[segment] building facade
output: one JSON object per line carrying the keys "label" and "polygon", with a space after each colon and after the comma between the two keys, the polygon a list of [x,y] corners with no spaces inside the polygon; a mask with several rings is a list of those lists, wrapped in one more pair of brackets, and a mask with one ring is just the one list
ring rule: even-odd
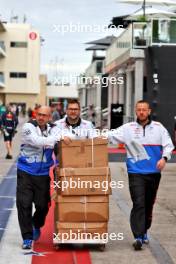
{"label": "building facade", "polygon": [[[128,28],[119,36],[107,50],[105,62],[105,72],[111,76],[123,74],[124,81],[123,85],[114,86],[112,85],[108,86],[108,100],[109,114],[110,112],[111,104],[116,103],[122,104],[124,109],[123,114],[123,123],[133,120],[135,117],[134,108],[135,104],[138,100],[145,99],[151,104],[152,110],[152,117],[154,120],[162,122],[168,129],[174,141],[175,141],[174,125],[174,118],[176,115],[176,104],[175,99],[176,94],[175,90],[176,76],[175,72],[176,60],[176,20],[167,18],[160,18],[156,19],[152,19],[146,22],[136,22],[129,24]],[[111,115],[109,115],[109,120],[111,119]]]}
{"label": "building facade", "polygon": [[40,82],[40,35],[37,30],[32,28],[29,24],[11,23],[0,23],[0,98],[1,104],[7,104],[11,103],[18,104],[25,104],[26,108],[30,107],[34,107],[35,104],[40,102],[45,103],[46,99],[42,97],[43,101],[40,96],[41,92],[44,93],[41,87],[41,83],[45,87],[42,80]]}
{"label": "building facade", "polygon": [[[108,82],[108,85],[101,85],[101,116],[107,115],[107,127],[112,128],[117,127],[121,124],[135,119],[134,107],[136,102],[143,99],[148,100],[152,108],[152,118],[163,123],[168,129],[175,142],[174,124],[176,119],[176,91],[175,87],[176,79],[175,69],[176,63],[176,20],[168,18],[152,18],[145,22],[130,22],[120,35],[113,40],[106,50],[104,62],[103,76],[108,76],[109,80],[122,78],[124,82]],[[91,102],[96,103],[95,93],[90,101],[84,99],[90,88],[85,86],[82,88],[81,99],[84,103],[85,109]],[[121,108],[123,110],[120,115]],[[113,125],[111,123],[113,117]]]}

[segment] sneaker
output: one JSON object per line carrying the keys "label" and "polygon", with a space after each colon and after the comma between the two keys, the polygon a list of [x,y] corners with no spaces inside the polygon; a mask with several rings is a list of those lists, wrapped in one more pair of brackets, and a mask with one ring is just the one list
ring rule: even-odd
{"label": "sneaker", "polygon": [[41,234],[40,228],[33,228],[33,240],[36,241],[38,240]]}
{"label": "sneaker", "polygon": [[28,239],[24,240],[23,239],[22,249],[31,249],[32,247],[32,240]]}
{"label": "sneaker", "polygon": [[141,250],[142,248],[142,242],[143,242],[141,238],[136,238],[133,244],[134,249],[137,250]]}
{"label": "sneaker", "polygon": [[142,242],[144,243],[142,244],[149,244],[149,239],[147,235],[147,234],[146,232],[143,236]]}

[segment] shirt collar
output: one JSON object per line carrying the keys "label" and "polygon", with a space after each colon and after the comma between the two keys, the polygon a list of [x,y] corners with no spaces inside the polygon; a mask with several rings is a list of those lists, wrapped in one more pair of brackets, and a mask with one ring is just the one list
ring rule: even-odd
{"label": "shirt collar", "polygon": [[81,118],[79,118],[76,124],[70,124],[67,117],[66,117],[65,121],[68,127],[69,125],[69,127],[72,126],[72,128],[76,128],[76,127],[80,126],[81,122]]}

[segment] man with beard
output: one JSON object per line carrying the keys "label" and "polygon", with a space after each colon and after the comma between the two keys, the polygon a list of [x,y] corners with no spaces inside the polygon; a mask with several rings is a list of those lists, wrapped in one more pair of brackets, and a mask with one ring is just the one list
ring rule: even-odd
{"label": "man with beard", "polygon": [[151,110],[148,102],[141,100],[136,103],[135,112],[136,112],[137,120],[123,125],[115,130],[108,133],[109,140],[114,143],[124,143],[127,150],[127,163],[126,161],[129,181],[129,188],[133,205],[131,212],[130,219],[131,228],[135,239],[133,246],[135,250],[141,250],[144,243],[148,244],[149,240],[147,234],[147,230],[151,227],[152,219],[152,213],[161,176],[161,172],[164,168],[166,163],[170,158],[172,151],[174,147],[168,132],[161,123],[151,120],[150,116]]}
{"label": "man with beard", "polygon": [[63,136],[66,136],[72,139],[77,139],[92,138],[97,136],[93,124],[89,121],[85,120],[80,117],[80,104],[78,100],[76,99],[70,99],[68,102],[66,110],[66,116],[58,121],[55,122],[55,123],[59,129],[60,129]]}

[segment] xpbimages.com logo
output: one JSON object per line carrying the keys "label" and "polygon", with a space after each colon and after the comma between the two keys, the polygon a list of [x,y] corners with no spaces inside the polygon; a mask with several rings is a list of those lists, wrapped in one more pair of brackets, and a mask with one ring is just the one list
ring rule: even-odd
{"label": "xpbimages.com logo", "polygon": [[[96,137],[101,137],[103,139],[107,139],[110,132],[111,136],[112,135],[116,133],[116,129],[111,129],[111,130],[104,128],[106,129],[100,129],[92,127],[93,128],[82,128],[78,127],[74,128],[71,126],[67,128],[65,128],[59,129],[61,136],[61,138],[65,138],[63,137],[67,136],[69,137],[74,134],[76,137],[85,138],[90,138],[92,139]],[[118,112],[122,110],[121,109],[119,108],[114,111]]]}
{"label": "xpbimages.com logo", "polygon": [[124,186],[124,181],[110,181],[106,180],[102,181],[96,180],[83,180],[80,178],[74,179],[70,178],[67,180],[57,181],[53,181],[53,185],[52,186],[55,190],[56,188],[60,189],[63,192],[68,189],[101,189],[103,193],[104,191],[105,193],[110,189],[108,188],[115,189],[122,189]]}
{"label": "xpbimages.com logo", "polygon": [[73,85],[101,85],[99,84],[106,85],[110,85],[108,84],[115,85],[123,85],[124,83],[124,77],[122,76],[110,76],[106,77],[94,76],[95,77],[87,76],[83,76],[69,75],[61,77],[54,77],[54,78],[51,83],[53,85],[65,86],[66,85],[70,83]]}
{"label": "xpbimages.com logo", "polygon": [[57,233],[53,233],[53,241],[57,243],[57,242],[62,241],[74,241],[74,243],[76,242],[92,240],[95,242],[99,242],[108,243],[109,240],[114,241],[122,241],[124,238],[124,234],[119,232],[120,233],[106,233],[108,232],[102,233],[95,233],[85,232],[81,232],[81,230],[78,230],[78,232],[74,232],[71,230],[68,231],[70,232]]}
{"label": "xpbimages.com logo", "polygon": [[117,32],[118,29],[123,29],[123,25],[118,25],[118,27],[114,26],[116,25],[110,25],[108,28],[106,24],[99,25],[101,24],[83,24],[79,22],[75,23],[74,24],[71,20],[69,23],[65,24],[53,24],[53,30],[51,30],[55,33],[58,33],[62,35],[64,35],[68,33],[86,33],[90,32],[101,33],[109,33],[113,31],[114,33]]}

